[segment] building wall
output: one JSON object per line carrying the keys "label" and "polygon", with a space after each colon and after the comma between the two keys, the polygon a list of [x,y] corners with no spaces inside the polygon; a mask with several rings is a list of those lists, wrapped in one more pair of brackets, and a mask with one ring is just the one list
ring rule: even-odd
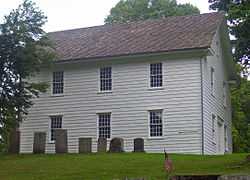
{"label": "building wall", "polygon": [[[189,153],[202,154],[202,139],[201,135],[202,131],[201,116],[201,82],[200,59],[170,59],[166,57],[160,60],[156,58],[153,60],[138,60],[134,59],[128,60],[120,60],[86,63],[82,63],[67,65],[58,65],[54,70],[64,70],[64,95],[58,97],[52,96],[50,90],[34,100],[34,105],[30,110],[29,114],[21,126],[21,153],[32,153],[33,136],[34,132],[39,131],[49,132],[50,115],[63,115],[63,129],[68,129],[68,137],[69,153],[78,153],[78,138],[83,137],[93,137],[93,151],[97,150],[97,113],[108,112],[112,112],[111,129],[111,138],[116,137],[124,138],[125,151],[133,151],[133,139],[139,137],[144,138],[145,150],[148,152],[163,152],[165,147],[168,152],[175,153]],[[153,139],[149,137],[149,128],[148,111],[155,109],[163,109],[163,138]],[[111,64],[113,73],[113,89],[112,93],[98,93],[99,68]],[[149,68],[150,62],[163,62],[163,88],[156,90],[149,89]],[[32,80],[39,81],[43,81],[51,83],[53,70],[44,70]],[[53,153],[55,149],[55,145],[49,143],[49,139],[47,136],[46,153]]]}
{"label": "building wall", "polygon": [[[218,139],[220,135],[224,136],[224,129],[221,135],[218,134],[218,126],[217,121],[223,120],[223,124],[228,128],[227,140],[228,138],[228,153],[232,152],[232,147],[231,124],[231,107],[229,86],[228,81],[229,81],[228,77],[228,73],[225,64],[227,60],[223,58],[223,48],[220,36],[220,31],[219,28],[212,42],[211,48],[213,52],[213,55],[208,56],[202,60],[202,68],[203,90],[204,97],[203,100],[203,112],[204,134],[204,154],[222,154],[218,150]],[[211,81],[210,70],[212,66],[215,71],[215,92],[213,96],[212,94],[211,85]],[[212,114],[216,115],[215,130],[215,139],[213,139],[212,124]],[[223,94],[223,82],[226,82],[226,105],[224,105]]]}

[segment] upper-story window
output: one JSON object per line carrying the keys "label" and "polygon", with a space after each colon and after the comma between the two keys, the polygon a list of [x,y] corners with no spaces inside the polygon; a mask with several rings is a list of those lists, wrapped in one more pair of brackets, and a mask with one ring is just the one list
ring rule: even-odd
{"label": "upper-story window", "polygon": [[100,91],[111,91],[112,89],[112,68],[110,67],[102,67],[104,68],[100,68]]}
{"label": "upper-story window", "polygon": [[64,88],[64,72],[62,71],[56,71],[58,72],[53,72],[53,90],[52,88],[53,94],[63,94]]}
{"label": "upper-story window", "polygon": [[150,64],[150,87],[154,88],[158,87],[162,87],[163,85],[162,69],[162,63],[153,63],[155,64]]}
{"label": "upper-story window", "polygon": [[211,66],[210,73],[210,79],[211,83],[210,81],[211,85],[211,92],[213,96],[215,93],[215,69],[212,67]]}
{"label": "upper-story window", "polygon": [[150,132],[150,137],[161,137],[163,134],[162,116],[162,110],[152,110],[154,111],[149,111],[149,120],[150,122],[149,121],[150,128],[149,126]]}
{"label": "upper-story window", "polygon": [[227,83],[223,82],[223,104],[225,108],[227,105],[227,88],[226,90],[227,86],[226,88],[226,84]]}

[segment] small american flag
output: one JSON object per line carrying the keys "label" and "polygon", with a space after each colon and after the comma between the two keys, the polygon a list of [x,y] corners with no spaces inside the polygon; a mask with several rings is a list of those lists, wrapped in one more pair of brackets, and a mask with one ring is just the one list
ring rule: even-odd
{"label": "small american flag", "polygon": [[173,170],[173,163],[171,159],[170,159],[168,154],[166,152],[164,148],[165,158],[165,160],[164,164],[165,170],[167,173],[171,173]]}

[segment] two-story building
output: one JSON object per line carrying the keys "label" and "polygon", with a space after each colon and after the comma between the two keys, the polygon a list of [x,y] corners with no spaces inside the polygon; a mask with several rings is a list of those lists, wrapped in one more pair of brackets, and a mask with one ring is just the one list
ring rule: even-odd
{"label": "two-story building", "polygon": [[115,137],[123,138],[125,151],[133,151],[133,139],[138,138],[144,138],[145,152],[163,152],[164,148],[170,153],[221,154],[232,151],[231,120],[231,107],[229,95],[229,82],[234,76],[229,38],[225,18],[222,13],[210,13],[198,15],[173,17],[156,20],[149,20],[125,24],[104,25],[93,27],[54,32],[48,34],[54,43],[58,57],[52,69],[44,69],[30,80],[40,82],[46,82],[50,84],[50,89],[45,93],[41,94],[40,98],[34,99],[34,105],[20,128],[21,136],[21,153],[32,153],[34,132],[47,132],[46,147],[46,153],[55,153],[55,129],[60,128],[66,129],[68,133],[68,147],[70,153],[78,153],[78,139],[82,137],[92,137],[92,148],[95,152],[97,148],[97,141],[99,137],[105,137],[109,140]]}

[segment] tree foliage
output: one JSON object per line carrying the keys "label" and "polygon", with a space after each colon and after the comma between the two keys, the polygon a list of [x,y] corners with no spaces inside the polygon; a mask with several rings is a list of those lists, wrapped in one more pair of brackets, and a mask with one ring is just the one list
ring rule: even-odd
{"label": "tree foliage", "polygon": [[210,6],[211,9],[216,10],[223,10],[227,12],[227,16],[229,23],[230,34],[236,38],[235,45],[235,52],[234,54],[236,62],[237,62],[241,63],[244,68],[243,71],[244,75],[249,75],[250,61],[250,31],[249,33],[250,25],[250,1],[248,0],[209,0]]}
{"label": "tree foliage", "polygon": [[136,21],[140,20],[153,19],[162,18],[170,16],[179,16],[184,15],[199,14],[200,12],[198,8],[190,4],[177,4],[176,0],[120,0],[116,5],[116,6],[111,9],[110,14],[105,20],[105,23],[124,23]]}
{"label": "tree foliage", "polygon": [[233,86],[232,87],[231,93],[232,109],[233,129],[233,148],[234,152],[249,152],[250,150],[250,98],[250,81],[249,81],[245,78],[241,78],[240,80],[240,84]]}
{"label": "tree foliage", "polygon": [[0,26],[0,134],[2,143],[6,144],[9,130],[13,128],[17,128],[23,119],[23,115],[27,114],[28,110],[32,105],[31,99],[38,96],[40,92],[44,92],[48,85],[44,83],[33,83],[29,81],[29,78],[39,71],[41,67],[49,64],[54,57],[54,54],[49,41],[42,27],[46,21],[46,18],[42,12],[36,7],[34,3],[29,0],[24,0],[24,2],[16,9],[12,11],[9,15],[4,17],[4,22]]}

